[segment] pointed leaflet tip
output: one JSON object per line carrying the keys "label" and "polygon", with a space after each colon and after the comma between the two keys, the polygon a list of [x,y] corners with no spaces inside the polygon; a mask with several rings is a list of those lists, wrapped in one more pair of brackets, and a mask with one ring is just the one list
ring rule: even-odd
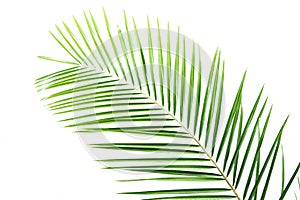
{"label": "pointed leaflet tip", "polygon": [[121,32],[120,26],[118,24],[117,26],[118,32]]}
{"label": "pointed leaflet tip", "polygon": [[134,17],[132,15],[132,19],[134,26],[134,28],[137,29]]}
{"label": "pointed leaflet tip", "polygon": [[128,30],[128,24],[126,12],[124,9],[123,15],[124,13],[123,17],[124,16],[125,25],[127,30]]}
{"label": "pointed leaflet tip", "polygon": [[243,75],[243,82],[247,74],[247,69],[246,69]]}
{"label": "pointed leaflet tip", "polygon": [[84,17],[87,18],[87,16],[85,10],[83,10]]}
{"label": "pointed leaflet tip", "polygon": [[106,25],[106,27],[109,33],[109,25],[108,20],[104,7],[103,8],[103,13]]}

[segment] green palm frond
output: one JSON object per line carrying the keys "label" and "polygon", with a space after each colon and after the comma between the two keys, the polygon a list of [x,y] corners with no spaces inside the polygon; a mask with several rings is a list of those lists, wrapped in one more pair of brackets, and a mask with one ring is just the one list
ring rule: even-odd
{"label": "green palm frond", "polygon": [[[133,17],[133,26],[131,32],[127,16],[124,12],[125,27],[124,32],[119,28],[115,38],[112,33],[105,10],[104,17],[109,43],[105,42],[100,35],[100,29],[97,21],[91,12],[84,14],[84,26],[74,17],[75,31],[65,23],[56,27],[58,33],[50,32],[52,36],[70,57],[69,61],[40,56],[43,59],[73,65],[72,67],[38,78],[35,83],[37,90],[44,93],[47,106],[67,127],[72,127],[84,137],[96,137],[87,147],[94,153],[111,152],[98,161],[108,163],[107,169],[119,169],[139,174],[151,173],[150,177],[121,180],[125,182],[165,181],[167,189],[145,189],[141,191],[120,192],[125,195],[137,195],[144,199],[266,199],[271,179],[274,172],[283,133],[288,117],[283,122],[270,147],[264,143],[273,106],[268,107],[268,98],[263,98],[263,88],[259,91],[249,114],[244,113],[242,100],[246,71],[242,77],[229,114],[222,129],[223,94],[223,87],[225,75],[224,66],[219,48],[215,51],[208,76],[204,77],[201,49],[198,45],[187,46],[186,38],[178,32],[175,45],[171,40],[171,33],[169,23],[166,32],[162,31],[158,19],[155,38],[151,30],[150,19],[147,19],[147,50],[143,45],[139,31]],[[279,200],[284,198],[299,169],[299,164],[293,175],[285,186],[284,166],[282,172],[282,186],[278,190]],[[115,137],[113,142],[97,141],[97,135]],[[152,138],[149,142],[134,140],[135,136]],[[133,157],[118,156],[122,150]],[[122,140],[126,135],[133,140]],[[168,184],[178,182],[177,187]],[[174,45],[175,52],[170,51]],[[189,58],[187,52],[192,52]],[[273,200],[275,194],[270,194]],[[167,48],[163,49],[165,43]]]}

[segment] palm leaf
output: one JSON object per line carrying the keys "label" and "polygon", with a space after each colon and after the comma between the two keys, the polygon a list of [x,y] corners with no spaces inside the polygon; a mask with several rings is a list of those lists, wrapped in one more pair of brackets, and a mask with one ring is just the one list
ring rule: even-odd
{"label": "palm leaf", "polygon": [[[210,69],[207,83],[204,83],[203,75],[202,50],[197,44],[187,45],[187,38],[180,34],[178,30],[173,44],[169,22],[166,31],[162,30],[157,19],[157,29],[151,29],[150,19],[147,18],[146,40],[148,48],[144,48],[145,31],[138,29],[134,19],[132,32],[125,12],[125,32],[119,27],[115,38],[112,34],[107,15],[103,11],[109,42],[103,42],[97,21],[91,13],[84,13],[85,27],[74,17],[75,31],[63,22],[62,27],[56,26],[57,33],[49,32],[70,57],[71,61],[39,56],[43,59],[74,65],[76,66],[38,78],[35,83],[37,90],[44,93],[44,99],[48,108],[57,115],[66,127],[73,127],[78,134],[85,138],[92,137],[88,144],[88,149],[95,154],[98,160],[109,165],[106,169],[120,169],[140,174],[150,173],[151,177],[122,180],[123,182],[152,181],[178,182],[178,186],[173,188],[167,184],[168,189],[161,189],[123,192],[120,194],[137,195],[144,199],[262,199],[266,198],[275,165],[282,136],[288,117],[284,121],[277,134],[273,134],[274,140],[271,148],[263,143],[271,114],[272,106],[266,115],[267,98],[262,102],[263,88],[258,93],[248,117],[243,111],[242,102],[243,90],[246,74],[243,75],[228,117],[225,121],[225,129],[221,130],[221,114],[224,110],[223,100],[224,66],[219,48],[216,51]],[[299,169],[299,164],[286,186],[283,168],[282,173],[282,184],[278,198],[283,199]],[[151,143],[137,140],[123,140],[123,136],[134,137],[151,137]],[[114,137],[115,142],[100,140],[106,137]],[[262,147],[267,153],[262,160]],[[120,156],[121,152],[126,152],[126,156]],[[170,51],[175,44],[175,52]],[[260,134],[260,125],[264,128]]]}

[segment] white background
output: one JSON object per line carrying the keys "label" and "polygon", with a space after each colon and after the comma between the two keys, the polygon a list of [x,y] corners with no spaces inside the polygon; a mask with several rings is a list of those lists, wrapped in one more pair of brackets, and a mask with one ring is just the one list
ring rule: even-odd
{"label": "white background", "polygon": [[101,12],[102,6],[107,10],[112,26],[123,23],[122,13],[125,8],[128,15],[134,15],[140,28],[146,26],[146,18],[147,14],[154,21],[157,16],[163,23],[169,21],[173,30],[180,24],[182,33],[187,35],[194,39],[212,56],[216,47],[221,47],[223,57],[226,58],[226,102],[231,102],[233,94],[244,70],[248,69],[247,81],[245,91],[246,101],[252,102],[261,86],[265,83],[268,96],[274,105],[273,121],[271,126],[277,131],[285,116],[290,113],[291,117],[287,125],[283,139],[285,148],[288,176],[299,161],[299,154],[300,98],[299,91],[300,81],[299,77],[300,67],[299,57],[300,35],[299,23],[300,15],[298,2],[288,1],[253,1],[245,3],[238,1],[166,1],[160,0],[142,1],[138,0],[114,1],[80,1],[76,0],[68,1],[57,0],[47,1],[15,1],[10,1],[1,1],[0,10],[0,33],[1,69],[0,82],[1,92],[0,105],[1,109],[0,148],[0,200],[10,200],[29,199],[33,200],[88,199],[123,199],[113,193],[125,185],[116,184],[114,180],[118,175],[117,173],[100,170],[101,166],[93,160],[83,148],[77,136],[66,129],[62,129],[40,101],[40,97],[36,92],[33,85],[35,78],[60,69],[55,64],[36,59],[37,55],[51,56],[58,53],[60,48],[50,36],[47,30],[54,30],[54,24],[59,23],[63,20],[70,21],[72,15],[82,17],[82,11],[91,9],[94,13]]}

